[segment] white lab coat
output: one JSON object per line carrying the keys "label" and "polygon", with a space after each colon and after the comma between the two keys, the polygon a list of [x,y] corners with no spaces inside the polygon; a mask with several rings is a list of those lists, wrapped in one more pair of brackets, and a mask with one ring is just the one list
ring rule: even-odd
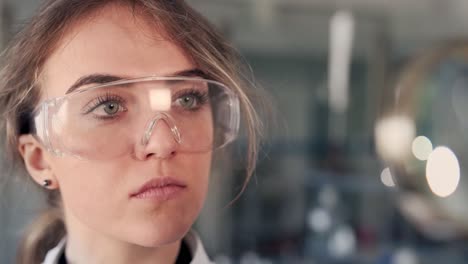
{"label": "white lab coat", "polygon": [[[214,264],[214,262],[211,262],[207,254],[206,253],[204,248],[198,235],[192,229],[183,239],[187,245],[192,255],[192,260],[189,264]],[[63,238],[57,246],[47,252],[45,259],[41,264],[57,264],[58,261],[65,248],[66,238]]]}

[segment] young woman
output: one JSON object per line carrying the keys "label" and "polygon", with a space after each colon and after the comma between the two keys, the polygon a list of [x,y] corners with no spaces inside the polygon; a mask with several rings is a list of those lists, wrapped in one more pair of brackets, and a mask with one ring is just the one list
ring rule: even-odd
{"label": "young woman", "polygon": [[0,87],[3,127],[11,157],[26,169],[31,178],[48,193],[50,207],[31,228],[18,253],[18,263],[210,263],[198,236],[190,230],[202,207],[206,196],[213,152],[236,139],[241,118],[249,134],[247,180],[253,169],[256,158],[259,124],[234,51],[204,18],[180,0],[51,0],[45,3],[32,20],[14,39],[4,54],[4,65],[0,73]]}

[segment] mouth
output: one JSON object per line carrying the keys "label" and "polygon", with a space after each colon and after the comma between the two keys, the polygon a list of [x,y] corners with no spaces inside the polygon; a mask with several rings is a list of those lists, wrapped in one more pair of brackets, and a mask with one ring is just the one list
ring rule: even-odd
{"label": "mouth", "polygon": [[133,192],[128,196],[133,199],[140,199],[147,200],[151,199],[158,200],[168,200],[174,198],[179,194],[188,187],[182,182],[172,178],[168,177],[161,177],[159,178],[155,178],[147,182],[140,187],[137,191]]}

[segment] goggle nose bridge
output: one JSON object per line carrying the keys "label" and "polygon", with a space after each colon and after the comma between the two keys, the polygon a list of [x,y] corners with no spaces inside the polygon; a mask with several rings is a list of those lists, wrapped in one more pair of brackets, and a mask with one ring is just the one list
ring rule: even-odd
{"label": "goggle nose bridge", "polygon": [[154,128],[160,120],[164,121],[168,126],[170,129],[175,140],[180,145],[182,141],[180,132],[176,125],[174,120],[171,116],[166,113],[157,113],[151,120],[148,126],[145,130],[145,132],[142,138],[141,144],[145,146],[147,145],[151,137],[154,130]]}

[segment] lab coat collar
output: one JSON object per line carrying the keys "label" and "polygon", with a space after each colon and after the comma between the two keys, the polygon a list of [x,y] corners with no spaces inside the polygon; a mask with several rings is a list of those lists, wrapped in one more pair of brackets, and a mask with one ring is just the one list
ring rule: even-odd
{"label": "lab coat collar", "polygon": [[[204,248],[198,235],[195,231],[191,230],[187,234],[184,238],[184,241],[187,245],[192,255],[192,260],[189,264],[212,264],[215,262],[211,262]],[[45,259],[41,264],[57,264],[60,257],[65,249],[66,237],[59,242],[57,246],[47,252]]]}

